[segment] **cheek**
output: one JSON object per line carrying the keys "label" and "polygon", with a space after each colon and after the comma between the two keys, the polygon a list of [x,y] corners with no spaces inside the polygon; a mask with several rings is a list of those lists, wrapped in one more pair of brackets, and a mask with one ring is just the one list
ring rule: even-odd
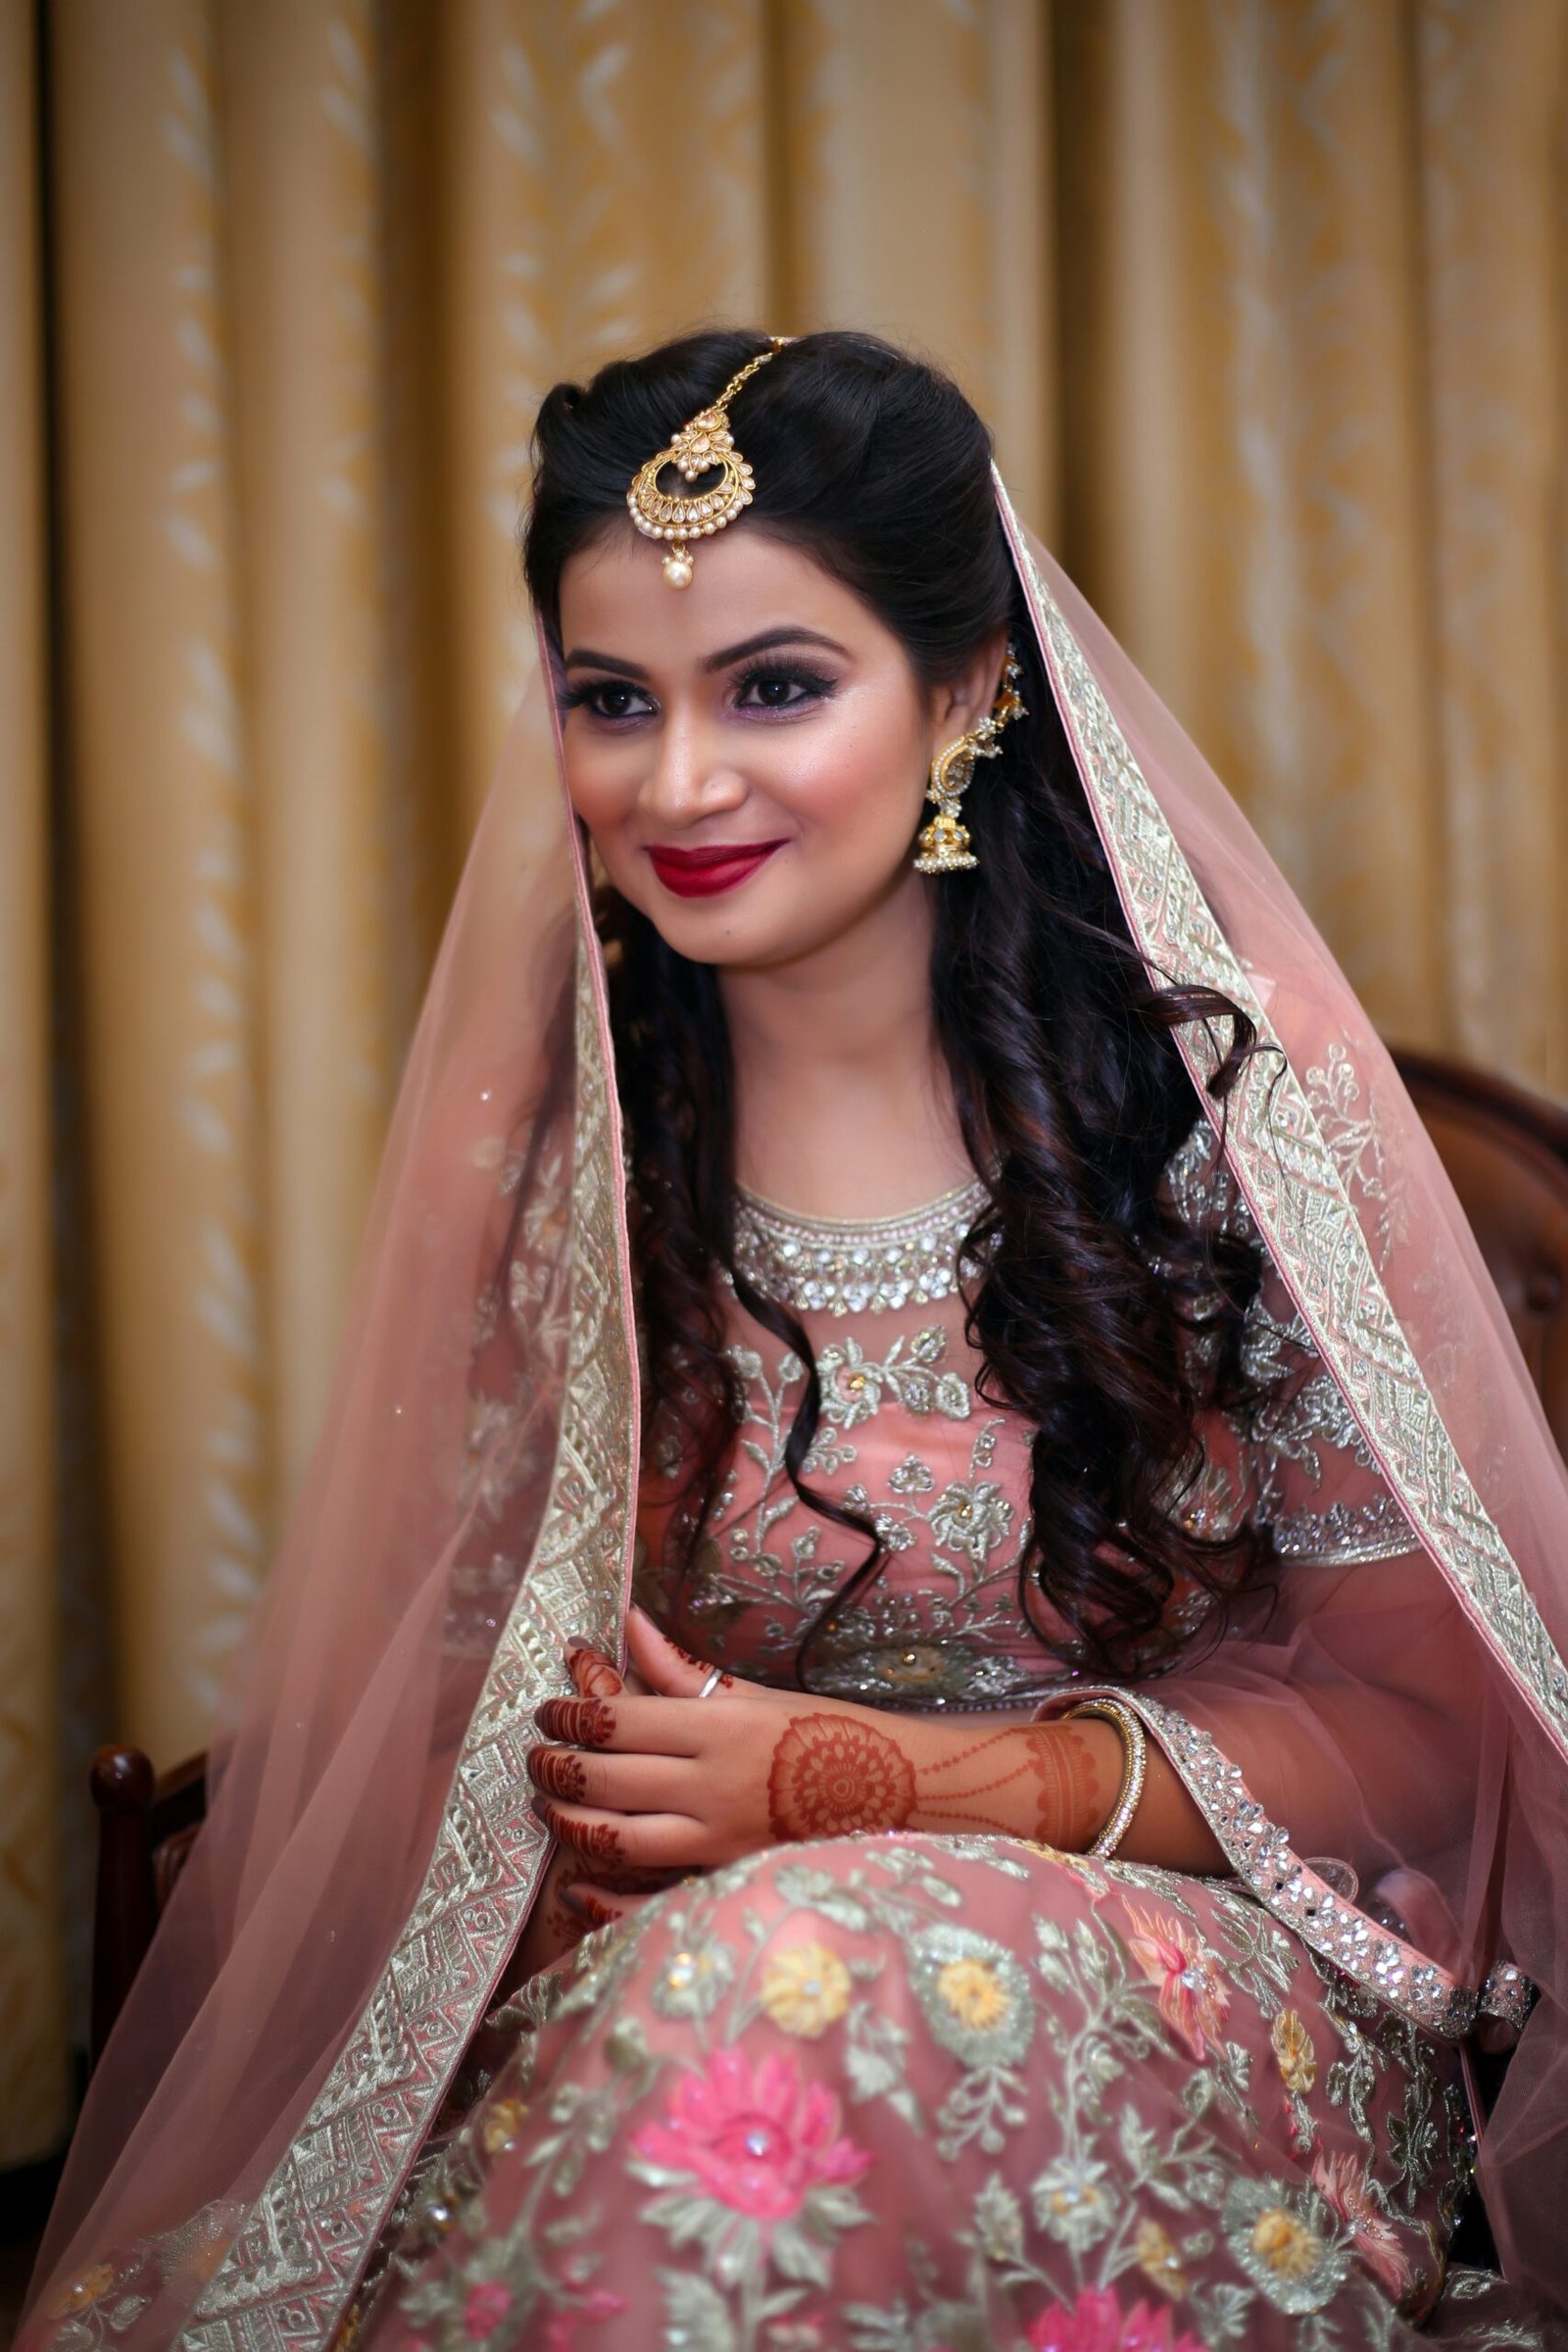
{"label": "cheek", "polygon": [[615,746],[575,734],[568,728],[564,742],[565,778],[568,798],[574,810],[595,833],[609,832],[625,822],[635,805],[636,773]]}
{"label": "cheek", "polygon": [[924,746],[902,710],[863,717],[846,714],[842,723],[821,729],[778,786],[778,796],[796,814],[808,855],[815,847],[832,850],[835,856],[875,862],[896,852],[913,832],[925,786]]}

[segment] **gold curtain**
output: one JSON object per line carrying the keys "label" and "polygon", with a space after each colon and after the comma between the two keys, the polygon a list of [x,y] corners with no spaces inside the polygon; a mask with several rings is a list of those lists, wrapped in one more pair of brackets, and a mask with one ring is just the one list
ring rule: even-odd
{"label": "gold curtain", "polygon": [[47,2152],[67,2128],[68,1984],[80,1983],[90,1851],[81,1771],[98,1738],[132,1737],[165,1765],[194,1747],[312,1442],[390,1096],[463,845],[528,655],[513,542],[531,413],[552,379],[702,319],[872,326],[940,357],[994,422],[1009,483],[1246,802],[1389,1034],[1568,1086],[1565,637],[1568,0],[0,0],[0,2164]]}

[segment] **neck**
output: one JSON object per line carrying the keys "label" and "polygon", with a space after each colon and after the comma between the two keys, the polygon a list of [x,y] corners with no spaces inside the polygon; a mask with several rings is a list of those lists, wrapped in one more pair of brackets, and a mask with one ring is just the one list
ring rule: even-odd
{"label": "neck", "polygon": [[936,1040],[929,982],[934,905],[920,878],[911,874],[851,931],[806,956],[764,969],[726,966],[718,975],[736,1075],[736,1173],[746,1187],[809,1216],[870,1216],[913,1207],[965,1179],[971,1171],[959,1137],[947,1069]]}

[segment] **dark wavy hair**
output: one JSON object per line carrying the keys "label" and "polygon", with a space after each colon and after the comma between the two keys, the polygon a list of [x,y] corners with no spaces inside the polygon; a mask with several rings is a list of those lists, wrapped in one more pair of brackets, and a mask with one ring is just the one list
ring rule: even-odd
{"label": "dark wavy hair", "polygon": [[[1030,1529],[1019,1562],[1019,1605],[1037,1629],[1036,1590],[1072,1631],[1054,1646],[1074,1665],[1124,1673],[1158,1660],[1168,1602],[1191,1580],[1207,1595],[1206,1630],[1216,1636],[1238,1592],[1262,1580],[1273,1554],[1263,1530],[1211,1540],[1182,1525],[1181,1498],[1200,1469],[1200,1412],[1250,1402],[1240,1348],[1243,1316],[1260,1278],[1257,1251],[1229,1235],[1186,1226],[1157,1194],[1161,1170],[1194,1124],[1197,1104],[1172,1033],[1185,1022],[1207,1021],[1223,1053],[1209,1091],[1222,1100],[1255,1043],[1249,1018],[1221,994],[1164,985],[1134,949],[1037,652],[993,496],[989,432],[954,382],[869,334],[822,331],[792,342],[737,397],[736,436],[757,473],[756,501],[744,524],[809,552],[900,639],[922,682],[951,680],[997,630],[1011,630],[1030,717],[1008,730],[1001,758],[979,763],[963,811],[984,869],[974,883],[938,884],[931,976],[934,1016],[967,1151],[992,1191],[965,1248],[980,1270],[966,1290],[968,1339],[981,1355],[980,1395],[1033,1424]],[[599,895],[621,1103],[639,1210],[634,1239],[651,1406],[676,1435],[682,1468],[674,1526],[687,1568],[732,1452],[742,1400],[725,1353],[718,1269],[751,1316],[796,1350],[808,1371],[784,1456],[793,1487],[812,1509],[866,1538],[866,1555],[805,1632],[796,1667],[802,1688],[820,1627],[877,1573],[883,1552],[871,1521],[807,1484],[803,1469],[821,1415],[814,1352],[797,1317],[754,1289],[734,1262],[734,1078],[716,974],[671,951],[649,919],[609,888]],[[635,470],[766,341],[760,333],[700,332],[549,392],[539,415],[522,562],[531,597],[556,635],[566,560],[606,530],[626,528],[625,490]]]}

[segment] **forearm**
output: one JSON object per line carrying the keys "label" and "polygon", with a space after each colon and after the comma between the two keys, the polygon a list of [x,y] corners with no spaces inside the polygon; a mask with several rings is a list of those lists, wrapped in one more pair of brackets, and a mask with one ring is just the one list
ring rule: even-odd
{"label": "forearm", "polygon": [[[1126,1762],[1120,1730],[1100,1716],[904,1712],[810,1696],[710,1675],[634,1609],[628,1619],[628,1646],[649,1690],[628,1693],[606,1660],[607,1695],[547,1699],[535,1712],[541,1739],[527,1756],[539,1819],[573,1848],[587,1877],[629,1885],[628,1876],[710,1869],[766,1847],[865,1834],[1003,1835],[1079,1853],[1089,1850],[1120,1808]],[[1226,1862],[1187,1790],[1151,1740],[1141,1800],[1118,1847],[1130,1857],[1189,1871],[1223,1870]],[[1067,1685],[1056,1708],[1068,1707],[1076,1693]],[[581,1655],[572,1672],[582,1692]]]}
{"label": "forearm", "polygon": [[[992,1830],[1082,1852],[1092,1845],[1116,1804],[1122,1785],[1124,1750],[1114,1726],[1097,1717],[1041,1724],[1031,1711],[1006,1711],[943,1719],[947,1757],[924,1762],[916,1777],[918,1804],[909,1828]],[[1116,1850],[1121,1857],[1193,1873],[1223,1873],[1230,1866],[1198,1806],[1155,1741],[1149,1740],[1143,1791],[1136,1812]]]}

